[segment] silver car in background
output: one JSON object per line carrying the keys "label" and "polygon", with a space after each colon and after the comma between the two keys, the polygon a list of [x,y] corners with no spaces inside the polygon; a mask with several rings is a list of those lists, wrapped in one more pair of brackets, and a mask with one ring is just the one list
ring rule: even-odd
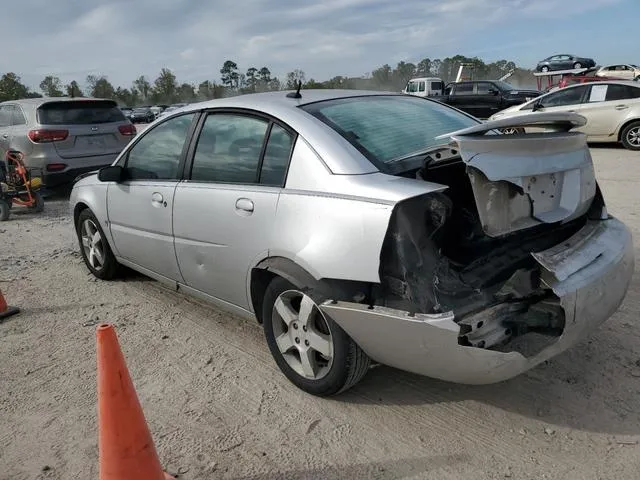
{"label": "silver car in background", "polygon": [[88,98],[65,98],[41,98],[17,100],[0,103],[0,153],[2,160],[7,150],[16,150],[24,153],[27,167],[42,168],[45,186],[52,187],[70,183],[79,175],[111,164],[136,133],[136,129],[125,117],[114,101]]}
{"label": "silver car in background", "polygon": [[[399,94],[331,90],[247,95],[189,105],[155,122],[128,146],[113,165],[76,182],[70,200],[80,251],[89,270],[100,279],[114,279],[123,264],[181,291],[205,299],[233,313],[257,318],[263,325],[267,344],[279,368],[296,386],[314,395],[334,395],[356,384],[374,362],[449,381],[472,384],[493,383],[514,377],[579,342],[616,311],[625,296],[635,266],[630,230],[607,213],[584,134],[568,131],[585,123],[582,116],[567,114],[541,114],[486,123],[432,100]],[[555,132],[542,134],[502,135],[496,129],[532,124],[552,125]]]}

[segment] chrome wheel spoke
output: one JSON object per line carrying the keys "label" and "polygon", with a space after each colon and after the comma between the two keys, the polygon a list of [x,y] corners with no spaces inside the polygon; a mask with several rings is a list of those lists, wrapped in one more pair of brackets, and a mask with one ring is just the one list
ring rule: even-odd
{"label": "chrome wheel spoke", "polygon": [[95,258],[101,267],[104,263],[104,258],[101,249],[102,248],[98,246],[94,246],[93,250],[94,258]]}
{"label": "chrome wheel spoke", "polygon": [[305,377],[312,378],[316,377],[317,368],[317,364],[314,350],[310,349],[306,349],[300,352],[300,361],[303,373]]}
{"label": "chrome wheel spoke", "polygon": [[302,326],[306,326],[312,324],[312,317],[314,312],[315,304],[311,298],[305,295],[301,299],[300,309],[298,313],[298,320]]}
{"label": "chrome wheel spoke", "polygon": [[274,306],[277,313],[281,320],[289,327],[294,321],[298,319],[298,315],[293,308],[290,302],[285,303],[281,295],[276,301]]}
{"label": "chrome wheel spoke", "polygon": [[309,343],[310,348],[321,354],[328,359],[332,358],[333,354],[333,350],[330,336],[318,332],[314,329],[310,329],[307,335],[307,339]]}
{"label": "chrome wheel spoke", "polygon": [[285,354],[295,346],[288,332],[286,332],[279,335],[276,339],[276,343],[281,353]]}
{"label": "chrome wheel spoke", "polygon": [[85,248],[86,249],[91,247],[91,241],[89,237],[85,235],[83,235],[82,238],[82,242],[83,248]]}

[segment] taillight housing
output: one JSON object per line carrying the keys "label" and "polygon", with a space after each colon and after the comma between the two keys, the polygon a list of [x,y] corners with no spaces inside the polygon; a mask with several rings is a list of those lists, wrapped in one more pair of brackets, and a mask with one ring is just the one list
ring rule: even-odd
{"label": "taillight housing", "polygon": [[134,125],[129,123],[129,124],[120,125],[118,128],[119,132],[124,136],[134,136],[138,133]]}
{"label": "taillight housing", "polygon": [[63,130],[38,129],[34,130],[30,130],[28,133],[28,136],[31,141],[35,143],[47,143],[61,141],[66,140],[70,132],[67,130]]}
{"label": "taillight housing", "polygon": [[56,172],[64,170],[67,166],[66,164],[60,163],[51,163],[47,165],[47,171],[54,172]]}

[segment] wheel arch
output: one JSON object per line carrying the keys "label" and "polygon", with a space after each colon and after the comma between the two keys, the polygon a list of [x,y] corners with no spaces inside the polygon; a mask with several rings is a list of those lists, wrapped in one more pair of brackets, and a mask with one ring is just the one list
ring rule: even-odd
{"label": "wheel arch", "polygon": [[249,290],[250,298],[254,313],[259,323],[262,323],[262,306],[266,290],[270,282],[276,277],[283,278],[302,291],[307,292],[313,291],[317,296],[339,300],[347,300],[359,302],[365,302],[371,300],[374,284],[367,282],[353,281],[337,279],[317,278],[290,258],[274,256],[266,258],[259,262],[250,272]]}
{"label": "wheel arch", "polygon": [[618,136],[618,141],[622,141],[622,135],[625,129],[630,125],[637,122],[640,123],[640,118],[636,118],[628,120],[619,127],[617,138]]}

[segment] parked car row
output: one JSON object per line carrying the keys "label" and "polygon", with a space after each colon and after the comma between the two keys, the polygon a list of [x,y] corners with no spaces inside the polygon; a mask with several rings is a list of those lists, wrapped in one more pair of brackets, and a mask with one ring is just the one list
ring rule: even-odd
{"label": "parked car row", "polygon": [[134,108],[128,107],[120,107],[120,108],[124,115],[134,123],[150,123],[164,114],[168,110],[169,112],[188,104],[186,103],[176,103],[178,104],[166,105],[143,106]]}

